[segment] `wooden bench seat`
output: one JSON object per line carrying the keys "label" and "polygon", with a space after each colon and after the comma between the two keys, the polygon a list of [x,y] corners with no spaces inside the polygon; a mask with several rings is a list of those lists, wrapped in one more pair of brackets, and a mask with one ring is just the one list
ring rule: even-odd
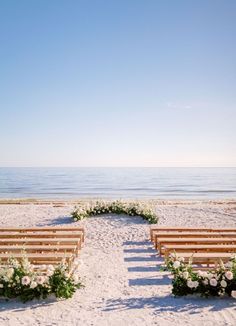
{"label": "wooden bench seat", "polygon": [[30,232],[22,233],[24,232],[17,233],[13,232],[9,234],[9,233],[5,232],[1,233],[0,231],[0,243],[3,244],[7,240],[9,244],[12,240],[17,239],[18,241],[21,239],[26,240],[31,239],[35,239],[41,242],[43,242],[43,239],[47,239],[44,241],[48,241],[50,239],[54,239],[58,242],[56,243],[60,243],[64,240],[61,239],[67,239],[65,240],[74,239],[73,241],[77,240],[78,245],[78,249],[81,249],[82,238],[82,234],[79,232],[68,233],[66,232],[58,232],[54,233],[48,232]]}
{"label": "wooden bench seat", "polygon": [[171,233],[176,232],[210,232],[221,232],[219,233],[226,232],[236,232],[236,228],[207,228],[189,227],[166,227],[158,226],[154,226],[150,228],[150,231],[151,241],[154,241],[154,234],[156,234],[163,231]]}
{"label": "wooden bench seat", "polygon": [[171,244],[186,244],[184,245],[191,244],[216,244],[236,244],[236,238],[214,237],[216,238],[199,238],[195,237],[193,238],[158,238],[157,241],[157,248],[160,254],[161,252],[162,254],[162,246],[168,245]]}
{"label": "wooden bench seat", "polygon": [[69,244],[67,245],[73,244],[77,245],[79,248],[80,250],[81,244],[81,240],[78,238],[42,238],[38,237],[40,238],[4,238],[0,239],[0,245],[13,244],[43,244],[47,245],[60,244]]}
{"label": "wooden bench seat", "polygon": [[180,256],[182,252],[192,252],[190,253],[198,252],[196,253],[205,252],[225,252],[236,253],[236,244],[200,244],[202,245],[197,244],[193,244],[181,245],[177,244],[171,245],[164,244],[163,246],[164,254],[166,257],[172,252],[180,253]]}
{"label": "wooden bench seat", "polygon": [[[44,264],[58,264],[63,259],[64,259],[70,264],[74,257],[71,253],[49,253],[51,254],[45,253],[42,254],[38,253],[27,253],[27,257],[29,261],[33,264],[39,265]],[[7,254],[3,253],[0,253],[0,260],[3,261],[7,261],[11,256],[17,259],[19,259],[23,257],[22,253],[14,253],[14,255]]]}
{"label": "wooden bench seat", "polygon": [[76,245],[64,245],[58,244],[60,245],[0,245],[0,253],[6,253],[13,254],[17,252],[27,251],[27,253],[31,253],[56,252],[67,252],[76,253],[78,252],[77,247]]}
{"label": "wooden bench seat", "polygon": [[55,233],[62,232],[69,232],[67,233],[80,232],[82,235],[82,242],[84,242],[84,234],[85,236],[84,228],[80,227],[38,227],[18,227],[20,228],[14,227],[3,227],[5,228],[0,228],[0,232],[11,232],[23,233],[30,232],[51,232]]}
{"label": "wooden bench seat", "polygon": [[227,262],[232,257],[232,253],[218,253],[220,252],[213,253],[215,252],[207,253],[194,253],[186,252],[178,255],[178,257],[183,257],[185,260],[187,264],[190,258],[191,258],[193,264],[205,264],[209,265],[210,264],[214,264],[216,268],[216,266],[221,262],[219,261]]}
{"label": "wooden bench seat", "polygon": [[159,232],[154,234],[154,243],[156,250],[158,246],[158,239],[163,238],[194,238],[192,237],[201,238],[212,238],[216,237],[234,238],[236,239],[236,233],[222,232],[170,232]]}
{"label": "wooden bench seat", "polygon": [[236,236],[236,232],[232,233],[226,232],[228,233],[222,232],[170,232],[160,232],[157,234],[155,234],[155,237],[159,237],[157,238],[164,237],[183,238],[188,237],[186,238],[190,237],[190,238],[194,236],[201,237],[207,237],[205,238],[217,236],[218,237],[231,237],[235,238]]}

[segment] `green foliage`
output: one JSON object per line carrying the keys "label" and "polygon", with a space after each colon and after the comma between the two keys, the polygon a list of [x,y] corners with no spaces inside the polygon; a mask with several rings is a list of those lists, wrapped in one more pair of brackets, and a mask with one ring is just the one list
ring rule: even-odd
{"label": "green foliage", "polygon": [[197,294],[204,297],[215,296],[222,296],[226,294],[235,298],[236,298],[236,257],[232,257],[228,263],[226,264],[221,263],[219,268],[213,270],[207,271],[197,271],[193,270],[191,258],[188,263],[185,263],[183,257],[179,257],[175,254],[171,254],[166,260],[165,265],[166,263],[165,269],[170,271],[173,275],[172,288],[172,294],[175,296],[183,296],[191,294]]}
{"label": "green foliage", "polygon": [[54,273],[52,277],[49,279],[49,283],[52,291],[52,293],[54,293],[57,298],[63,298],[67,299],[72,297],[76,290],[77,289],[81,287],[81,283],[79,283],[75,284],[74,280],[71,278],[66,277],[64,272],[63,272],[61,268],[57,268]]}
{"label": "green foliage", "polygon": [[138,202],[134,202],[112,201],[114,202],[96,201],[98,202],[88,204],[84,206],[76,207],[75,208],[71,215],[74,221],[81,220],[90,216],[94,216],[96,215],[112,213],[117,214],[125,214],[131,216],[141,216],[145,220],[147,220],[150,224],[154,224],[158,222],[158,218],[156,213],[153,208],[147,205],[143,205]]}
{"label": "green foliage", "polygon": [[82,287],[78,277],[78,262],[75,260],[70,269],[67,263],[63,261],[59,265],[55,267],[51,265],[44,265],[41,270],[36,268],[36,266],[30,264],[26,256],[21,260],[17,260],[13,258],[9,259],[6,265],[1,264],[0,271],[0,296],[7,299],[18,298],[24,302],[35,299],[44,299],[53,294],[58,298],[71,298],[76,290],[76,289]]}

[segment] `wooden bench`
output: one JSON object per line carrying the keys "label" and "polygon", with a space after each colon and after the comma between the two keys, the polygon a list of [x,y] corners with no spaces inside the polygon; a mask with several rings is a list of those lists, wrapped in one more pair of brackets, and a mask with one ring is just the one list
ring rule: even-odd
{"label": "wooden bench", "polygon": [[0,228],[0,260],[5,261],[11,257],[22,258],[26,255],[30,262],[36,265],[45,264],[56,264],[64,258],[69,263],[77,256],[84,240],[84,228],[46,227],[36,227],[22,228],[8,227],[6,228]]}
{"label": "wooden bench", "polygon": [[81,250],[81,240],[78,238],[30,238],[18,238],[20,239],[14,238],[2,238],[4,239],[0,239],[0,245],[10,245],[8,246],[15,245],[63,245],[75,245],[79,251],[80,248]]}
{"label": "wooden bench", "polygon": [[209,266],[210,264],[214,264],[214,267],[217,267],[219,265],[221,261],[226,262],[232,257],[232,253],[213,253],[215,252],[209,253],[194,253],[186,252],[178,255],[178,257],[183,257],[186,261],[187,263],[191,258],[193,266],[194,265],[204,265],[202,264]]}
{"label": "wooden bench", "polygon": [[171,233],[174,232],[181,232],[179,233],[188,232],[209,232],[207,233],[214,232],[236,232],[236,228],[207,228],[189,227],[168,227],[158,226],[154,226],[150,228],[150,233],[151,241],[154,242],[154,234],[158,234],[159,232],[163,232],[163,231]]}
{"label": "wooden bench", "polygon": [[[236,252],[236,228],[208,228],[186,227],[159,227],[155,226],[150,229],[151,239],[154,243],[160,254],[164,254],[166,259],[171,253],[176,252],[177,256],[183,257],[187,260],[191,258],[194,265],[204,264],[209,268],[211,264],[218,265],[220,261],[227,262]],[[206,268],[201,266],[200,269]]]}
{"label": "wooden bench", "polygon": [[197,237],[195,238],[221,238],[219,237],[228,238],[235,238],[236,240],[236,231],[235,233],[225,232],[159,232],[154,234],[154,242],[156,250],[158,246],[158,241],[162,238],[176,238],[176,239],[180,238],[184,239]]}
{"label": "wooden bench", "polygon": [[25,245],[27,244],[22,245],[16,244],[18,245],[0,245],[0,253],[6,253],[13,254],[18,252],[26,251],[29,253],[37,253],[52,252],[52,251],[56,253],[61,252],[72,252],[78,255],[77,245],[61,245],[63,244],[55,245],[44,245],[46,244],[40,245],[42,244],[34,245]]}
{"label": "wooden bench", "polygon": [[157,248],[159,252],[159,254],[162,254],[162,247],[166,245],[174,245],[183,244],[187,245],[190,244],[194,245],[205,244],[232,244],[236,245],[236,238],[217,237],[201,238],[196,237],[190,238],[169,238],[165,237],[167,238],[158,238],[157,241]]}
{"label": "wooden bench", "polygon": [[168,257],[172,252],[176,252],[177,255],[182,253],[185,252],[197,253],[206,252],[220,252],[218,253],[226,252],[235,253],[236,251],[236,244],[197,244],[199,245],[194,244],[180,245],[181,244],[169,245],[165,244],[163,245],[164,253],[165,257]]}
{"label": "wooden bench", "polygon": [[84,228],[78,227],[17,227],[3,227],[5,228],[0,228],[0,233],[9,233],[7,232],[13,233],[11,232],[22,233],[41,232],[47,232],[56,233],[65,232],[69,232],[69,234],[73,232],[79,232],[81,235],[81,239],[83,243],[84,241],[85,233]]}
{"label": "wooden bench", "polygon": [[[28,260],[33,264],[35,265],[50,264],[54,265],[60,263],[64,258],[70,265],[74,257],[72,253],[54,253],[56,252],[48,253],[42,253],[44,254],[38,253],[28,253],[26,252]],[[21,259],[23,258],[25,253],[14,253],[14,255],[12,255],[8,253],[0,253],[0,258],[1,262],[6,261],[11,257],[13,257],[17,259]]]}

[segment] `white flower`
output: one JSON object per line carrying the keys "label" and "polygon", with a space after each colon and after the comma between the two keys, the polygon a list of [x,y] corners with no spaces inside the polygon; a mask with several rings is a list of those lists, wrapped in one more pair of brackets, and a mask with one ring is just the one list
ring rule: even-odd
{"label": "white flower", "polygon": [[225,267],[228,268],[232,268],[233,264],[230,260],[229,262],[225,263]]}
{"label": "white flower", "polygon": [[177,260],[176,260],[173,265],[174,268],[176,269],[180,267],[180,262]]}
{"label": "white flower", "polygon": [[29,285],[30,283],[30,278],[28,276],[24,276],[21,281],[22,283],[22,285]]}
{"label": "white flower", "polygon": [[53,270],[54,272],[55,269],[53,265],[48,265],[48,270]]}
{"label": "white flower", "polygon": [[213,276],[213,274],[212,273],[208,273],[207,278],[208,276],[209,281]]}
{"label": "white flower", "polygon": [[10,279],[11,279],[14,273],[14,269],[13,268],[9,268],[7,271],[6,276]]}
{"label": "white flower", "polygon": [[31,268],[31,264],[28,262],[22,262],[22,265],[26,273],[28,273],[32,271]]}
{"label": "white flower", "polygon": [[182,273],[184,279],[187,279],[189,276],[189,274],[186,270],[184,273],[183,271],[183,275]]}
{"label": "white flower", "polygon": [[20,264],[16,259],[13,259],[11,263],[12,263],[13,268],[17,268],[21,265]]}
{"label": "white flower", "polygon": [[49,279],[48,276],[45,276],[44,279],[44,283],[48,283]]}
{"label": "white flower", "polygon": [[193,288],[195,287],[195,282],[191,281],[193,280],[188,280],[187,282],[187,286],[192,289]]}
{"label": "white flower", "polygon": [[47,276],[49,276],[49,277],[53,275],[54,273],[54,271],[49,269],[47,271]]}
{"label": "white flower", "polygon": [[199,282],[197,281],[188,280],[187,282],[187,286],[190,288],[196,288],[199,284]]}
{"label": "white flower", "polygon": [[220,283],[223,288],[227,287],[227,282],[225,280],[221,280],[221,282]]}
{"label": "white flower", "polygon": [[211,278],[213,279],[210,279],[210,285],[215,287],[216,285],[217,287],[217,280],[215,278]]}
{"label": "white flower", "polygon": [[37,276],[36,278],[36,282],[41,285],[43,284],[45,280],[44,276]]}
{"label": "white flower", "polygon": [[179,260],[180,262],[184,262],[185,260],[185,258],[184,257],[180,257]]}
{"label": "white flower", "polygon": [[204,278],[208,277],[208,273],[205,271],[201,271],[201,277],[205,277]]}
{"label": "white flower", "polygon": [[236,291],[234,290],[232,292],[231,290],[231,295],[235,300],[236,298]]}
{"label": "white flower", "polygon": [[199,283],[198,281],[194,281],[194,287],[198,287]]}
{"label": "white flower", "polygon": [[0,284],[0,288],[3,288],[3,284]]}
{"label": "white flower", "polygon": [[33,288],[37,287],[37,282],[33,281],[32,281],[30,285],[30,288],[35,289]]}
{"label": "white flower", "polygon": [[232,280],[233,278],[233,273],[231,271],[227,271],[225,274],[225,276],[228,280]]}
{"label": "white flower", "polygon": [[72,219],[76,222],[77,220],[77,218]]}

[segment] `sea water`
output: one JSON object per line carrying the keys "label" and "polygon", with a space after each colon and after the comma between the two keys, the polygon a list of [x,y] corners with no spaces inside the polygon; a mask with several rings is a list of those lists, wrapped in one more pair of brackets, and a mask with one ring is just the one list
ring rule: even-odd
{"label": "sea water", "polygon": [[53,168],[0,168],[0,198],[56,198],[60,199],[85,198],[146,198],[169,199],[211,199],[236,198],[236,168]]}

